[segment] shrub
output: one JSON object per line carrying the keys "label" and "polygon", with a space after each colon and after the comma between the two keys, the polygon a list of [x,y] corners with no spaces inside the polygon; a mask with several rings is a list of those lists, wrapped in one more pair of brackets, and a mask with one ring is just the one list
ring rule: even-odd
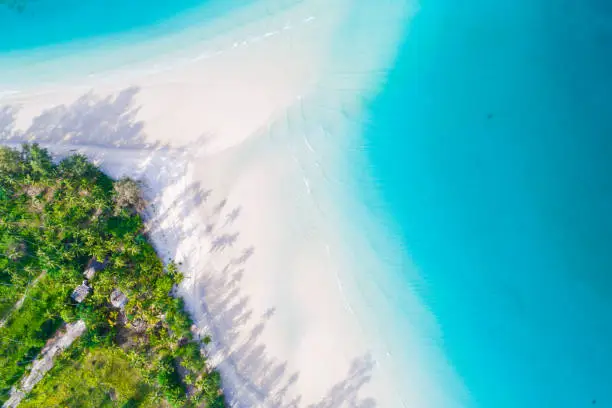
{"label": "shrub", "polygon": [[137,212],[141,212],[145,210],[146,203],[142,197],[141,185],[137,182],[129,178],[125,177],[114,183],[115,196],[114,197],[117,212],[122,209],[131,209]]}

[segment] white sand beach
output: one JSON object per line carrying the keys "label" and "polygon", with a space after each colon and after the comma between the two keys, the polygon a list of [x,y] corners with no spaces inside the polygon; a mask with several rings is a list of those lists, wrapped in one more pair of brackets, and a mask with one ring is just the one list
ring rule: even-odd
{"label": "white sand beach", "polygon": [[[60,156],[74,151],[86,154],[112,176],[128,175],[144,181],[149,201],[148,228],[161,255],[179,262],[186,277],[180,290],[201,334],[211,334],[210,356],[221,371],[228,400],[236,407],[381,407],[452,407],[437,388],[436,378],[447,376],[447,366],[436,358],[436,326],[407,287],[404,292],[415,320],[405,323],[426,331],[426,345],[418,335],[387,339],[371,322],[392,318],[385,315],[385,289],[394,282],[373,278],[391,253],[378,253],[368,242],[369,226],[351,221],[364,210],[352,202],[351,160],[360,158],[359,132],[367,123],[363,109],[382,85],[399,40],[414,10],[399,1],[331,1],[307,0],[276,7],[280,2],[264,1],[195,28],[175,31],[164,37],[82,54],[89,64],[67,55],[23,70],[23,81],[0,89],[0,138],[3,143],[38,142]],[[73,78],[41,76],[75,60]],[[127,64],[101,63],[98,71],[95,61],[141,54]],[[411,357],[409,366],[396,351],[404,348]],[[224,30],[215,32],[215,23]]]}

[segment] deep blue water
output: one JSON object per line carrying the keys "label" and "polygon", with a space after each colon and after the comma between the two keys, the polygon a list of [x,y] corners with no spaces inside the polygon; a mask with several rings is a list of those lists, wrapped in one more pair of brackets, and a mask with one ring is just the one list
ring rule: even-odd
{"label": "deep blue water", "polygon": [[608,99],[612,94],[612,4],[599,0],[519,0],[515,1],[479,0],[468,3],[449,0],[421,0],[421,10],[414,19],[385,89],[372,106],[372,118],[366,136],[370,159],[383,201],[394,217],[408,253],[426,281],[421,296],[437,318],[443,333],[443,350],[479,408],[537,408],[612,407],[612,105]]}

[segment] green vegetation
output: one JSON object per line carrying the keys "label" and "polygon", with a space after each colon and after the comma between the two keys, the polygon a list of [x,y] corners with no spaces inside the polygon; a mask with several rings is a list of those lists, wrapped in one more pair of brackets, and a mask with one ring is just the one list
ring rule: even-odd
{"label": "green vegetation", "polygon": [[[5,402],[12,386],[19,383],[46,342],[63,324],[80,319],[86,321],[87,331],[70,348],[56,358],[55,365],[20,404],[25,407],[225,407],[218,373],[207,369],[205,357],[190,330],[192,323],[180,299],[169,295],[182,278],[175,264],[163,265],[143,232],[143,223],[138,213],[144,207],[138,184],[128,179],[113,181],[81,155],[74,155],[55,164],[46,150],[34,145],[25,145],[19,151],[0,146],[0,403]],[[84,279],[84,273],[92,259],[99,260],[98,271],[87,281],[92,290],[80,304],[71,298],[73,291]],[[118,290],[128,298],[124,307],[114,307],[110,301],[113,290]]]}

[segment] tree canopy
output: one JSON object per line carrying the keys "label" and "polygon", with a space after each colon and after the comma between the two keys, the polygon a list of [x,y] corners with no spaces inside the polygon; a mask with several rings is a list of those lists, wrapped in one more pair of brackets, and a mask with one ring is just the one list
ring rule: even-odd
{"label": "tree canopy", "polygon": [[[171,296],[172,290],[183,277],[175,264],[164,265],[147,239],[139,213],[145,208],[139,184],[131,179],[112,180],[81,155],[73,155],[55,163],[48,151],[34,144],[18,149],[0,148],[0,403],[5,401],[11,388],[20,382],[49,338],[66,323],[81,319],[88,325],[85,334],[55,360],[55,365],[20,404],[24,407],[203,407],[219,408],[225,406],[219,374],[208,367],[200,344],[190,330],[192,323],[181,299]],[[71,298],[72,291],[83,281],[85,271],[93,259],[101,268],[87,281],[92,291],[80,304]],[[112,306],[110,296],[114,290],[118,290],[129,299],[123,308]]]}

